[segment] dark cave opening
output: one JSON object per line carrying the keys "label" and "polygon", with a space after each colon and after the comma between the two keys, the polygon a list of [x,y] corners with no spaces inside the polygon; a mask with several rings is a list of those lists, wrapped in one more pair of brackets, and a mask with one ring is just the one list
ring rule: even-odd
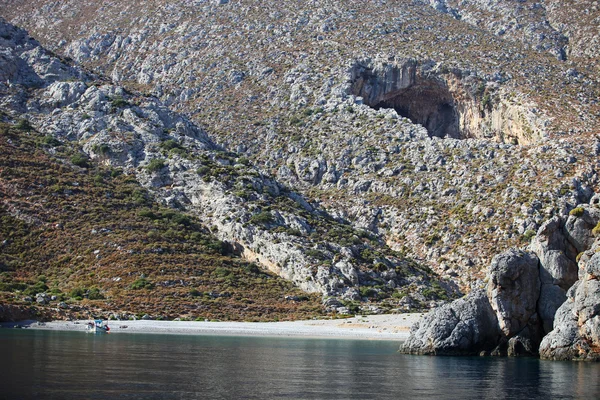
{"label": "dark cave opening", "polygon": [[426,128],[430,137],[440,137],[461,138],[462,136],[459,127],[459,116],[452,100],[433,92],[422,92],[418,90],[412,90],[408,89],[403,93],[399,93],[392,97],[382,101],[372,106],[374,109],[387,108],[393,108],[400,116],[408,118],[414,123],[419,124]]}
{"label": "dark cave opening", "polygon": [[408,62],[406,65],[385,70],[363,67],[358,64],[353,71],[352,94],[362,97],[365,104],[375,109],[388,108],[394,109],[399,115],[425,127],[430,137],[447,137],[461,139],[463,135],[460,129],[460,115],[457,109],[455,100],[447,86],[442,80],[434,78],[424,78],[417,75],[412,64]]}

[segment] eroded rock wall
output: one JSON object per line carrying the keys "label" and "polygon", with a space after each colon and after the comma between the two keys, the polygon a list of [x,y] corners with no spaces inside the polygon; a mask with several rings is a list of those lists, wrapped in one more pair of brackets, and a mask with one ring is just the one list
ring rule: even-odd
{"label": "eroded rock wall", "polygon": [[467,71],[448,71],[432,63],[419,63],[412,59],[400,59],[392,58],[385,60],[378,58],[358,60],[351,68],[349,74],[351,93],[361,98],[364,103],[376,109],[386,108],[393,109],[400,115],[425,127],[431,137],[463,139],[470,138],[486,138],[501,142],[515,142],[521,144],[528,144],[540,140],[543,135],[543,118],[535,113],[534,105],[524,103],[501,90],[498,82],[486,81]]}

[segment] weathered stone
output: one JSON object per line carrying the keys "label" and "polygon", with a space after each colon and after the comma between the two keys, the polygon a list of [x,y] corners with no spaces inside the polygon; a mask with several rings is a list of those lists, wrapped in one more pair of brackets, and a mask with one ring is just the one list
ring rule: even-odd
{"label": "weathered stone", "polygon": [[554,320],[556,312],[561,305],[566,301],[566,291],[557,285],[549,284],[542,284],[540,292],[540,297],[538,303],[537,311],[541,319],[544,332],[547,333],[553,329]]}
{"label": "weathered stone", "polygon": [[546,333],[552,330],[554,318],[557,309],[566,300],[566,292],[578,278],[578,267],[574,260],[577,255],[577,250],[567,239],[564,232],[565,220],[560,217],[554,217],[542,224],[536,236],[532,241],[530,248],[538,257],[540,261],[540,273],[541,288],[537,311],[542,321],[543,328]]}
{"label": "weathered stone", "polygon": [[583,205],[577,207],[584,210],[581,215],[570,215],[565,224],[564,230],[566,238],[576,249],[578,254],[590,248],[594,241],[595,240],[592,234],[592,230],[598,222],[600,215],[600,210]]}
{"label": "weathered stone", "polygon": [[600,360],[600,283],[598,279],[600,275],[600,254],[595,254],[586,265],[586,276],[570,288],[567,294],[567,300],[557,311],[554,323],[554,329],[542,340],[539,351],[542,358],[557,360]]}
{"label": "weathered stone", "polygon": [[478,354],[482,351],[489,351],[495,347],[501,335],[495,312],[491,307],[484,290],[476,290],[465,297],[431,311],[411,328],[410,336],[400,349],[401,352],[413,354],[436,355],[473,355]]}
{"label": "weathered stone", "polygon": [[535,313],[540,290],[538,260],[535,254],[516,250],[510,250],[497,256],[493,259],[488,272],[488,280],[487,293],[491,306],[496,314],[500,328],[507,337],[512,337],[521,331]]}

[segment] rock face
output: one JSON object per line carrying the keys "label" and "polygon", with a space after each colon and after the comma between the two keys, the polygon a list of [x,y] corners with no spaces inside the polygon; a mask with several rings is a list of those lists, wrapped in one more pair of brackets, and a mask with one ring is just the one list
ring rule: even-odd
{"label": "rock face", "polygon": [[482,351],[493,349],[497,344],[501,335],[495,313],[491,307],[485,292],[481,290],[476,290],[466,297],[445,305],[432,311],[412,327],[410,336],[401,349],[404,353],[424,355],[475,355]]}
{"label": "rock face", "polygon": [[494,258],[488,272],[487,297],[497,317],[499,328],[507,338],[511,338],[523,330],[527,325],[536,312],[536,306],[540,291],[540,286],[538,266],[538,258],[533,254],[510,249],[508,252],[501,254]]}
{"label": "rock face", "polygon": [[495,257],[488,270],[486,291],[476,290],[464,298],[432,311],[411,329],[411,335],[400,351],[415,354],[473,354],[477,353],[514,356],[539,354],[542,358],[558,360],[600,360],[600,253],[600,240],[594,241],[594,227],[598,226],[599,212],[596,202],[580,205],[572,210],[568,218],[552,218],[541,226],[530,247],[532,251],[510,250]]}
{"label": "rock face", "polygon": [[418,62],[412,59],[367,59],[357,61],[350,70],[351,93],[362,98],[365,104],[377,109],[394,109],[397,114],[425,127],[430,137],[462,139],[469,138],[489,138],[499,141],[526,143],[537,140],[542,132],[541,121],[528,117],[526,112],[518,106],[509,102],[490,102],[492,89],[481,90],[482,80],[472,77],[463,78],[469,72],[457,71],[438,71],[432,64]]}
{"label": "rock face", "polygon": [[595,254],[586,265],[584,277],[569,289],[566,302],[557,310],[554,323],[555,328],[543,339],[539,350],[541,358],[553,360],[575,360],[600,361],[600,254]]}
{"label": "rock face", "polygon": [[600,219],[600,210],[593,206],[587,205],[580,205],[567,218],[561,217],[555,217],[545,222],[540,228],[537,234],[532,241],[530,249],[538,255],[540,262],[540,269],[541,291],[538,312],[543,324],[544,334],[552,331],[554,318],[557,310],[566,299],[567,290],[578,280],[578,274],[577,255],[591,248],[594,240],[592,230]]}
{"label": "rock face", "polygon": [[488,272],[488,282],[486,290],[480,289],[473,291],[467,296],[432,311],[420,322],[411,328],[410,337],[401,348],[402,352],[413,354],[452,355],[470,355],[483,353],[497,355],[509,355],[514,356],[535,354],[541,338],[539,319],[536,312],[536,303],[539,296],[540,283],[538,273],[538,259],[534,254],[516,250],[510,250],[495,257],[492,262]]}

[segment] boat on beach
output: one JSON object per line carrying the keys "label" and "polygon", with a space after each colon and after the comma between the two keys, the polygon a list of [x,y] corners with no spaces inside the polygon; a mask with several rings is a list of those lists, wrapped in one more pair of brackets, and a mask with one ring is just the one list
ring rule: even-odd
{"label": "boat on beach", "polygon": [[110,330],[109,325],[105,324],[103,320],[94,320],[93,322],[89,322],[86,327],[86,331],[90,333],[108,333]]}

